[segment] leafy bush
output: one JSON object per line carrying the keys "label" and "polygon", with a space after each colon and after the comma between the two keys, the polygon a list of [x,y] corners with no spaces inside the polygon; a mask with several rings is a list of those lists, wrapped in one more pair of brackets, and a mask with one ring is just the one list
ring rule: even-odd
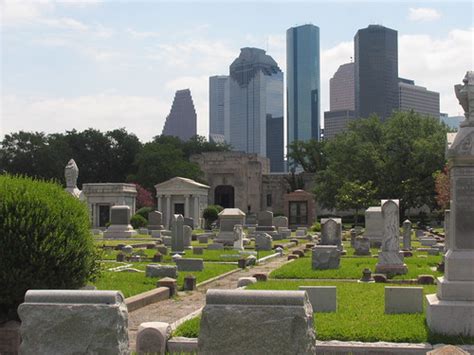
{"label": "leafy bush", "polygon": [[316,221],[311,227],[310,230],[314,232],[320,232],[321,230],[321,225],[320,223]]}
{"label": "leafy bush", "polygon": [[19,304],[23,302],[25,293],[29,289],[76,289],[85,285],[87,281],[93,281],[98,272],[97,254],[89,228],[89,214],[86,205],[63,190],[61,186],[54,183],[39,181],[24,177],[15,177],[8,175],[0,175],[0,271],[0,318],[12,319],[17,318],[16,310]]}
{"label": "leafy bush", "polygon": [[223,209],[224,208],[218,205],[209,205],[203,212],[203,218],[205,219],[206,223],[206,228],[209,229],[211,228],[211,224],[218,219],[218,215]]}
{"label": "leafy bush", "polygon": [[136,214],[132,216],[130,222],[134,229],[136,229],[146,227],[148,223],[146,218],[141,215],[137,213]]}
{"label": "leafy bush", "polygon": [[148,220],[148,214],[154,209],[151,207],[142,207],[136,211],[136,215],[140,215],[141,216],[147,220]]}

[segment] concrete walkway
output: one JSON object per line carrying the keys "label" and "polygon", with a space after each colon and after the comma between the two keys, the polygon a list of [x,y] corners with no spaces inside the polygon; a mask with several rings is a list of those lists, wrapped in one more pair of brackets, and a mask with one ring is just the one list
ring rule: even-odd
{"label": "concrete walkway", "polygon": [[178,297],[155,303],[145,307],[129,313],[129,331],[130,349],[135,350],[136,331],[141,323],[155,321],[173,323],[190,314],[197,311],[205,305],[205,294],[208,289],[232,289],[237,287],[238,278],[250,276],[256,273],[268,273],[286,263],[287,263],[287,254],[286,256],[273,258],[268,262],[245,270],[241,270],[226,276],[221,279],[211,282],[199,288],[198,290],[190,292],[179,292]]}

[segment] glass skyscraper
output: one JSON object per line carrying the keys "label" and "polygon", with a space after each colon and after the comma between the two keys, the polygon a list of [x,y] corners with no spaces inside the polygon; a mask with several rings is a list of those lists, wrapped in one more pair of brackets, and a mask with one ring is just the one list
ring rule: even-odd
{"label": "glass skyscraper", "polygon": [[305,141],[311,139],[320,140],[320,54],[319,27],[309,24],[295,27],[293,27],[287,30],[287,145],[296,140]]}
{"label": "glass skyscraper", "polygon": [[397,31],[378,25],[369,25],[366,29],[359,29],[354,39],[355,59],[355,105],[357,117],[367,118],[372,114],[376,114],[383,120],[390,117],[392,111],[398,109],[399,103],[398,74],[398,54]]}
{"label": "glass skyscraper", "polygon": [[226,98],[228,91],[228,81],[229,77],[224,75],[217,75],[209,78],[209,137],[211,141],[219,142],[224,140],[226,109]]}
{"label": "glass skyscraper", "polygon": [[229,92],[228,100],[229,104],[229,118],[225,120],[225,139],[235,150],[258,154],[269,158],[272,172],[283,172],[283,135],[279,133],[283,131],[283,95],[284,85],[282,72],[272,57],[266,54],[264,50],[256,48],[242,48],[239,57],[230,65]]}

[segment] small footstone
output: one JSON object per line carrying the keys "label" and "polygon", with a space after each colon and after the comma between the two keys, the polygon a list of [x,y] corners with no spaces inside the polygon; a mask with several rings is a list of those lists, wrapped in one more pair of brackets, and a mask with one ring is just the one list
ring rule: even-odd
{"label": "small footstone", "polygon": [[301,250],[295,250],[291,253],[294,255],[297,255],[299,257],[303,257],[305,256],[303,251]]}
{"label": "small footstone", "polygon": [[435,284],[435,280],[434,276],[430,275],[419,275],[417,281],[418,284],[425,285],[430,285]]}
{"label": "small footstone", "polygon": [[290,254],[292,255],[288,255],[287,260],[294,260],[299,258],[299,256],[294,254]]}
{"label": "small footstone", "polygon": [[256,273],[251,276],[253,277],[258,281],[267,281],[268,277],[269,276],[265,273]]}
{"label": "small footstone", "polygon": [[375,282],[378,283],[386,283],[387,281],[387,277],[383,274],[373,274],[372,276]]}
{"label": "small footstone", "polygon": [[257,279],[254,277],[242,277],[238,279],[238,282],[237,287],[243,287],[257,282]]}

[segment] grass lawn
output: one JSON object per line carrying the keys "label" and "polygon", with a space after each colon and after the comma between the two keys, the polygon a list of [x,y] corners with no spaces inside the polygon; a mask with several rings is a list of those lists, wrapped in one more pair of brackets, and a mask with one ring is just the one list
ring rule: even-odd
{"label": "grass lawn", "polygon": [[[367,342],[383,341],[396,342],[418,342],[464,344],[474,344],[474,338],[448,337],[431,334],[425,323],[425,314],[384,314],[384,284],[363,284],[351,282],[328,282],[278,281],[272,280],[265,282],[259,282],[250,286],[249,289],[292,290],[297,290],[299,285],[314,286],[337,286],[338,311],[334,313],[315,313],[314,320],[318,340],[362,341]],[[189,321],[180,326],[173,334],[176,336],[196,337],[199,333],[199,317]],[[423,286],[425,294],[436,293],[436,285]]]}
{"label": "grass lawn", "polygon": [[[363,268],[368,268],[375,272],[375,265],[379,259],[372,257],[341,257],[341,261],[339,269],[327,270],[312,270],[311,257],[310,255],[286,264],[271,272],[270,277],[280,279],[360,279]],[[429,274],[437,277],[443,274],[430,268],[435,267],[441,260],[441,256],[430,256],[419,258],[416,253],[413,257],[408,257],[404,259],[408,269],[408,273],[404,275],[398,275],[393,279],[416,279],[419,274]]]}
{"label": "grass lawn", "polygon": [[[151,278],[145,277],[145,273],[116,272],[106,271],[106,269],[117,266],[124,265],[121,263],[116,263],[108,262],[103,264],[104,270],[99,279],[93,284],[100,290],[121,290],[125,297],[129,297],[155,288],[158,278]],[[179,289],[183,286],[184,277],[191,274],[197,277],[197,283],[199,283],[224,273],[228,272],[237,268],[237,265],[230,264],[208,263],[204,263],[204,270],[199,272],[178,272],[178,277],[177,281]],[[130,267],[145,271],[147,263],[139,262],[141,263],[135,263]]]}

